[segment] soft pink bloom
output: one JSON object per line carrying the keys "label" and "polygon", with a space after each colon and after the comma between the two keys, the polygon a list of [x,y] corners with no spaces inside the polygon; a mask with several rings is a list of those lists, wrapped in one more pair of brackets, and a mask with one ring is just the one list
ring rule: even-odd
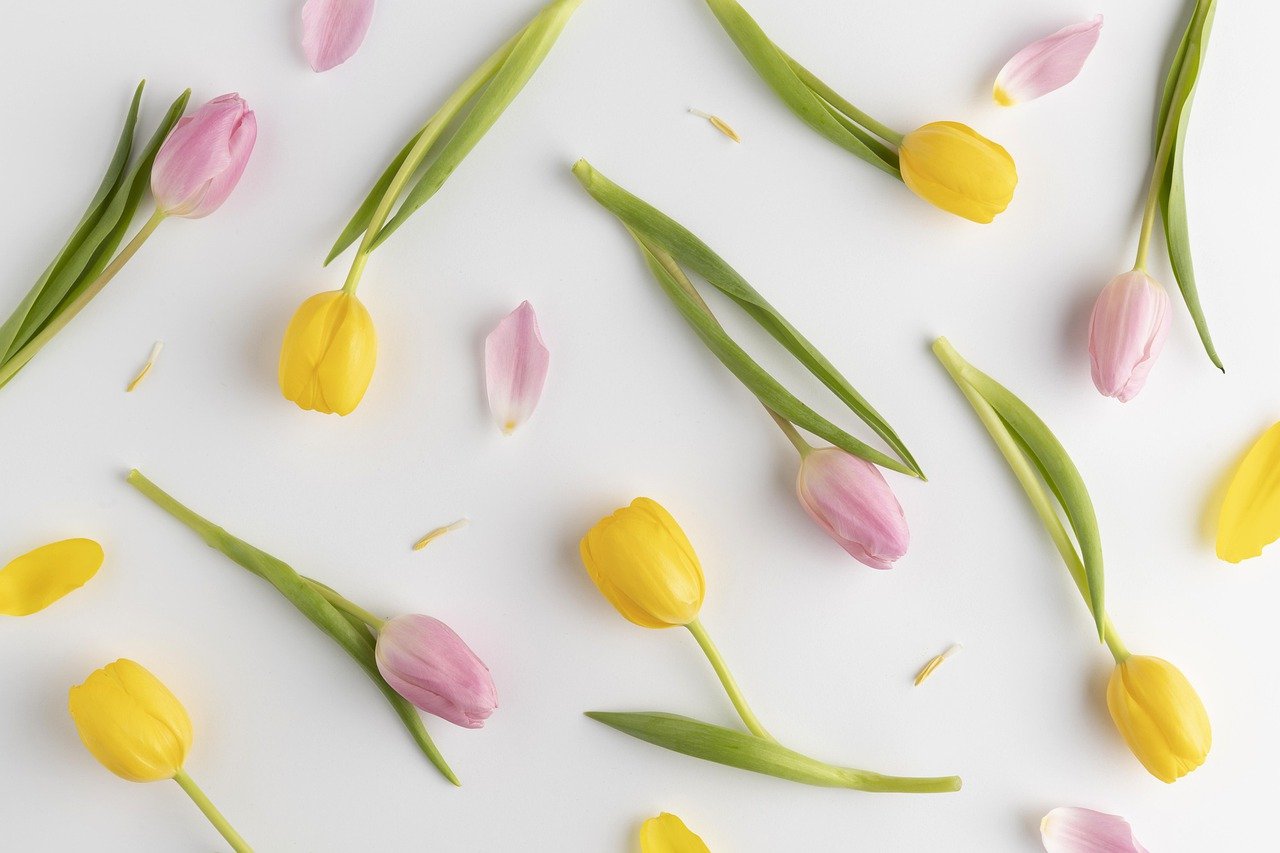
{"label": "soft pink bloom", "polygon": [[1144,272],[1134,270],[1114,278],[1102,291],[1095,304],[1090,322],[1089,346],[1094,384],[1103,395],[1127,403],[1142,390],[1155,360],[1162,350],[1170,326],[1170,298],[1162,286]]}
{"label": "soft pink bloom", "polygon": [[463,727],[480,729],[497,706],[497,694],[489,670],[455,632],[442,622],[424,615],[406,615],[389,620],[379,631],[375,655],[379,672],[393,689],[416,707]]}
{"label": "soft pink bloom", "polygon": [[1128,822],[1121,817],[1083,808],[1061,807],[1053,810],[1042,819],[1041,826],[1042,839],[1046,853],[1149,853],[1136,839]]}
{"label": "soft pink bloom", "polygon": [[487,392],[490,408],[504,433],[509,434],[530,417],[540,399],[548,371],[549,353],[542,340],[535,313],[529,302],[525,301],[499,323],[486,339],[485,350]]}
{"label": "soft pink bloom", "polygon": [[1076,78],[1097,43],[1103,23],[1103,16],[1099,15],[1089,21],[1066,27],[1025,47],[1012,57],[999,73],[994,88],[994,98],[1001,105],[1008,106],[1037,98],[1064,86]]}
{"label": "soft pink bloom", "polygon": [[198,219],[212,213],[227,199],[242,175],[256,141],[257,127],[255,114],[237,94],[227,94],[213,100],[179,121],[157,154],[151,177],[151,188],[159,209],[170,215]]}
{"label": "soft pink bloom", "polygon": [[819,526],[857,560],[875,569],[890,569],[907,551],[910,537],[904,514],[901,507],[877,466],[836,448],[822,448],[805,454],[797,481],[797,493],[804,508]]}
{"label": "soft pink bloom", "polygon": [[371,26],[375,0],[307,0],[302,11],[302,42],[304,51],[313,70],[317,72],[327,71],[343,63],[356,53]]}

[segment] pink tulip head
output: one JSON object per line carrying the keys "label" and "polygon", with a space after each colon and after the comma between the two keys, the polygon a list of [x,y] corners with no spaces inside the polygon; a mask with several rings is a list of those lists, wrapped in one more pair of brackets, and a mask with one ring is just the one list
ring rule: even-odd
{"label": "pink tulip head", "polygon": [[1162,286],[1144,272],[1134,270],[1115,278],[1104,288],[1095,304],[1090,323],[1089,346],[1094,384],[1103,395],[1127,403],[1142,390],[1153,365],[1162,350],[1170,326],[1170,298]]}
{"label": "pink tulip head", "polygon": [[151,188],[159,209],[169,215],[195,219],[206,216],[222,205],[240,180],[256,141],[257,127],[255,114],[237,94],[227,94],[213,100],[179,121],[157,154],[151,177]]}
{"label": "pink tulip head", "polygon": [[1053,810],[1044,817],[1041,823],[1042,842],[1047,853],[1148,853],[1147,849],[1135,838],[1131,827],[1127,821],[1121,817],[1084,808],[1070,807],[1061,807]]}
{"label": "pink tulip head", "polygon": [[836,448],[822,448],[807,453],[802,462],[797,483],[797,492],[801,504],[815,522],[853,557],[867,566],[878,569],[888,569],[907,552],[910,536],[902,508],[878,468],[873,464]]}
{"label": "pink tulip head", "polygon": [[342,64],[355,54],[367,34],[371,24],[375,5],[374,0],[307,0],[302,9],[302,46],[313,71],[324,72]]}
{"label": "pink tulip head", "polygon": [[1066,27],[1025,47],[1012,57],[999,73],[993,91],[994,100],[1002,106],[1010,106],[1040,97],[1066,85],[1077,77],[1098,41],[1103,23],[1102,15],[1097,15],[1092,20]]}
{"label": "pink tulip head", "polygon": [[465,728],[481,728],[497,706],[497,694],[489,670],[455,632],[442,622],[424,615],[405,615],[389,620],[380,630],[376,645],[375,656],[379,672],[393,689],[412,704],[422,710]]}

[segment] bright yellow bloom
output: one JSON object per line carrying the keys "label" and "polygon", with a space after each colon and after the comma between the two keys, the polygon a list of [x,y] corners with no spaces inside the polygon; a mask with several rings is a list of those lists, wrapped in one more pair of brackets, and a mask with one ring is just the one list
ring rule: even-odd
{"label": "bright yellow bloom", "polygon": [[376,332],[369,312],[355,296],[340,290],[315,295],[302,303],[289,324],[282,348],[279,369],[279,383],[284,396],[303,409],[347,415],[358,406],[372,378],[376,361],[377,341]]}
{"label": "bright yellow bloom", "polygon": [[704,597],[705,585],[701,566],[692,546],[677,522],[660,504],[648,498],[637,498],[628,506],[599,521],[583,538],[580,544],[581,558],[591,578],[603,594],[625,618],[642,627],[663,628],[688,625],[697,619]]}
{"label": "bright yellow bloom", "polygon": [[1280,424],[1275,424],[1252,447],[1236,471],[1226,494],[1219,520],[1216,549],[1219,559],[1234,563],[1260,555],[1263,548],[1280,537],[1280,478],[1275,477],[1280,468]]}
{"label": "bright yellow bloom", "polygon": [[86,539],[68,539],[43,546],[13,560],[0,571],[0,615],[25,616],[42,610],[84,584],[96,574],[104,559],[103,550],[97,542]]}
{"label": "bright yellow bloom", "polygon": [[710,853],[709,849],[699,836],[689,830],[679,817],[665,812],[644,822],[640,831],[641,853]]}
{"label": "bright yellow bloom", "polygon": [[901,174],[906,185],[921,198],[946,211],[978,223],[989,223],[1010,204],[1017,184],[1016,166],[1012,158],[1004,148],[963,124],[952,122],[933,122],[906,135],[899,149]]}
{"label": "bright yellow bloom", "polygon": [[129,781],[147,782],[171,779],[181,771],[192,740],[192,728],[189,716],[179,700],[150,672],[132,660],[122,659],[96,671],[82,684],[70,690],[68,707],[83,743],[98,761],[114,773]]}
{"label": "bright yellow bloom", "polygon": [[1116,666],[1107,688],[1107,704],[1114,722],[1134,754],[1152,775],[1167,783],[1171,783],[1202,765],[1211,747],[1212,735],[1207,712],[1194,689],[1180,671],[1165,660],[1148,656],[1131,656]]}

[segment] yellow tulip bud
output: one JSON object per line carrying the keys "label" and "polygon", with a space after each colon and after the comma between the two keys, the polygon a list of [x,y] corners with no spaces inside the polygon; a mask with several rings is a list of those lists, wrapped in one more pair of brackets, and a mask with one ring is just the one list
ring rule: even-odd
{"label": "yellow tulip bud", "polygon": [[645,821],[641,828],[640,839],[642,853],[710,853],[709,848],[698,835],[692,832],[678,816],[664,812],[658,816]]}
{"label": "yellow tulip bud", "polygon": [[660,504],[648,498],[637,498],[628,506],[599,521],[583,538],[580,545],[581,558],[593,582],[622,615],[635,624],[650,628],[663,628],[688,625],[697,619],[704,597],[705,587],[702,569],[693,547],[676,521]]}
{"label": "yellow tulip bud", "polygon": [[939,208],[975,222],[989,223],[1010,204],[1017,184],[1016,166],[1012,158],[1004,148],[961,123],[944,121],[927,124],[906,135],[899,149],[901,175],[907,186],[920,197]]}
{"label": "yellow tulip bud", "polygon": [[83,743],[96,759],[115,774],[129,781],[146,782],[172,779],[181,771],[192,740],[192,728],[189,716],[179,700],[150,672],[132,660],[122,659],[96,671],[81,685],[71,688],[68,707]]}
{"label": "yellow tulip bud", "polygon": [[371,380],[375,368],[377,343],[376,333],[370,313],[355,296],[342,291],[319,293],[304,301],[295,314],[286,330],[279,366],[279,383],[284,396],[306,410],[347,415],[358,406]]}
{"label": "yellow tulip bud", "polygon": [[1116,666],[1108,684],[1107,703],[1114,722],[1134,754],[1152,775],[1167,783],[1171,783],[1199,767],[1204,761],[1210,749],[1212,737],[1208,715],[1198,695],[1182,673],[1169,662],[1151,656],[1131,656]]}

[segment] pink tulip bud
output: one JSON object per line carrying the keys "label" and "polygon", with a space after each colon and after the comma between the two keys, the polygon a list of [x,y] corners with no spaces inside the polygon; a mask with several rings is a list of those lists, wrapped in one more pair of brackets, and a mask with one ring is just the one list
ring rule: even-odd
{"label": "pink tulip bud", "polygon": [[878,569],[891,569],[895,561],[905,555],[909,545],[909,532],[902,508],[879,470],[875,465],[836,448],[822,448],[805,454],[797,481],[797,492],[802,505],[815,522],[853,557],[868,566]]}
{"label": "pink tulip bud", "polygon": [[497,694],[489,670],[456,633],[439,620],[423,615],[407,615],[388,620],[380,630],[376,645],[376,662],[380,673],[393,689],[416,707],[462,727],[480,729],[497,706]]}
{"label": "pink tulip bud", "polygon": [[237,94],[227,94],[213,100],[179,121],[157,154],[151,177],[152,191],[159,209],[166,214],[188,218],[201,218],[213,212],[227,199],[242,175],[256,140],[257,126],[255,114]]}
{"label": "pink tulip bud", "polygon": [[1170,298],[1162,286],[1144,272],[1134,270],[1114,278],[1103,290],[1094,306],[1090,324],[1089,343],[1094,384],[1103,395],[1127,403],[1142,390],[1150,371],[1164,344],[1170,324]]}
{"label": "pink tulip bud", "polygon": [[307,0],[302,11],[302,44],[309,63],[314,71],[323,72],[338,66],[355,54],[363,41],[371,25],[374,9],[374,0]]}

